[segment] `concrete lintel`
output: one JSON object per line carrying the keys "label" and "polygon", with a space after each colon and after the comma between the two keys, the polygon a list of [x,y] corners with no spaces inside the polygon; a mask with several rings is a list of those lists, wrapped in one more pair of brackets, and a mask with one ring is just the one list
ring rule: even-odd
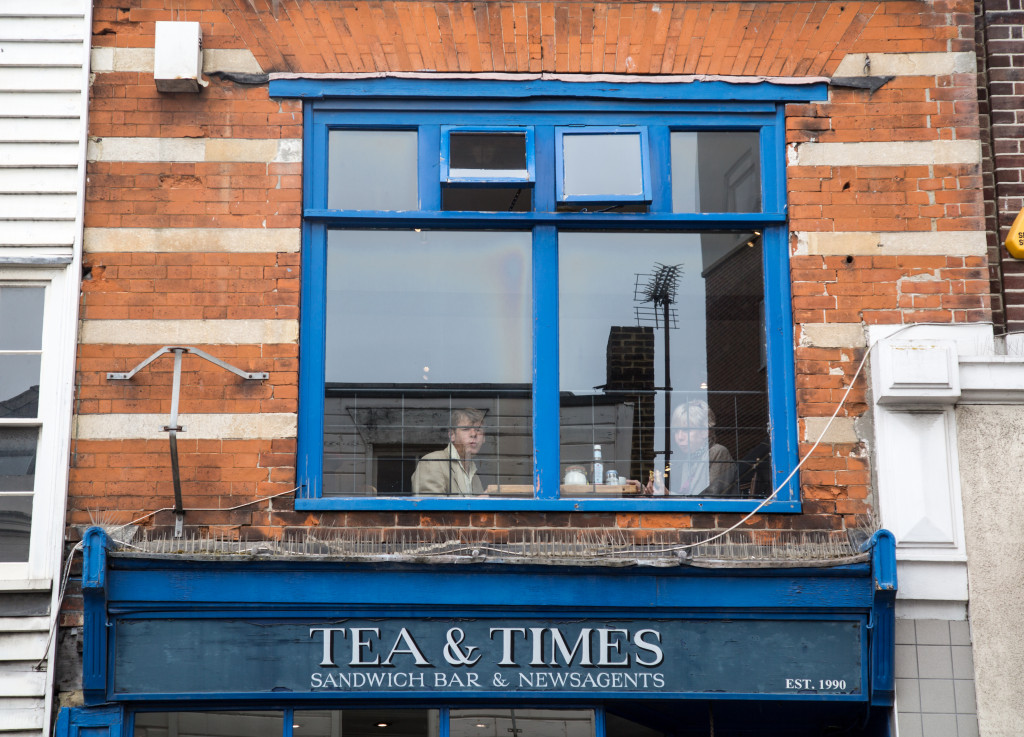
{"label": "concrete lintel", "polygon": [[976,140],[938,140],[932,141],[837,142],[821,143],[814,142],[789,144],[789,163],[798,166],[867,166],[892,167],[896,166],[963,165],[981,164],[981,143]]}
{"label": "concrete lintel", "polygon": [[922,232],[797,232],[796,255],[879,255],[883,256],[896,255],[984,256],[987,252],[986,233],[982,231],[926,231]]}
{"label": "concrete lintel", "polygon": [[[179,423],[185,429],[177,436],[182,439],[265,439],[294,438],[297,433],[297,415],[292,413],[253,413],[249,414],[179,414]],[[168,424],[169,416],[164,414],[103,414],[99,415],[77,415],[75,419],[74,438],[85,440],[165,439],[168,434],[160,429]]]}
{"label": "concrete lintel", "polygon": [[[146,73],[154,73],[154,53],[152,48],[128,48],[94,47],[91,51],[91,71],[95,73],[125,72]],[[222,72],[260,74],[264,71],[250,50],[246,49],[203,49],[203,73]]]}
{"label": "concrete lintel", "polygon": [[113,137],[99,138],[90,138],[88,146],[88,160],[93,161],[130,162],[229,162],[292,163],[301,161],[302,143],[300,139],[218,139],[148,138],[144,137],[126,138]]}
{"label": "concrete lintel", "polygon": [[[919,53],[848,53],[834,72],[834,76],[845,77],[866,76],[866,74],[889,76],[944,76],[960,73],[972,73],[976,71],[976,58],[974,52],[923,52]],[[864,71],[869,58],[868,71]]]}
{"label": "concrete lintel", "polygon": [[228,252],[248,253],[269,252],[299,252],[301,245],[301,230],[297,228],[263,229],[248,228],[85,228],[83,249],[87,252]]}
{"label": "concrete lintel", "polygon": [[158,345],[224,345],[247,344],[285,344],[298,342],[298,320],[219,320],[86,320],[82,321],[80,343],[89,344]]}

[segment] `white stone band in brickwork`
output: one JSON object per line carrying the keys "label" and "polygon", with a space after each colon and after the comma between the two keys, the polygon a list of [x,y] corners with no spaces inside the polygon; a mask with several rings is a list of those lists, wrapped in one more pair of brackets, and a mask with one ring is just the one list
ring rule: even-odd
{"label": "white stone band in brickwork", "polygon": [[976,69],[976,57],[974,52],[924,52],[920,53],[861,53],[847,54],[834,73],[834,77],[885,76],[946,76],[959,73],[974,73]]}
{"label": "white stone band in brickwork", "polygon": [[302,139],[235,139],[118,137],[91,138],[88,147],[88,161],[115,162],[229,162],[281,163],[297,163],[302,161]]}
{"label": "white stone band in brickwork", "polygon": [[800,345],[807,347],[830,348],[860,348],[866,346],[866,341],[863,324],[857,323],[820,323],[818,324],[805,324],[801,325]]}
{"label": "white stone band in brickwork", "polygon": [[[252,413],[248,414],[179,414],[179,424],[185,428],[177,437],[183,440],[196,439],[231,439],[246,440],[294,438],[297,433],[297,415],[293,413]],[[160,429],[167,425],[169,416],[165,414],[109,414],[81,415],[75,417],[74,437],[81,440],[166,439],[168,434]]]}
{"label": "white stone band in brickwork", "polygon": [[981,164],[981,143],[976,140],[938,140],[932,141],[837,142],[789,144],[787,154],[789,164],[795,166],[911,166]]}
{"label": "white stone band in brickwork", "polygon": [[299,252],[301,245],[301,230],[297,228],[263,229],[251,228],[86,228],[84,234],[84,248],[86,252],[229,252],[248,253]]}
{"label": "white stone band in brickwork", "polygon": [[286,319],[274,320],[224,320],[82,320],[80,342],[88,344],[153,345],[195,345],[272,344],[285,344],[298,342],[298,321]]}
{"label": "white stone band in brickwork", "polygon": [[824,435],[821,439],[821,443],[832,444],[848,444],[861,442],[856,431],[855,418],[836,417],[826,432],[825,429],[828,424],[829,417],[809,417],[804,419],[805,426],[804,441],[812,443],[818,440],[824,430]]}
{"label": "white stone band in brickwork", "polygon": [[[154,52],[152,48],[128,48],[94,47],[91,51],[91,72],[96,73],[125,72],[154,73]],[[247,49],[203,49],[203,73],[221,72],[259,74],[263,71],[252,52]]]}
{"label": "white stone band in brickwork", "polygon": [[935,255],[960,256],[982,256],[987,254],[986,232],[982,231],[925,231],[921,232],[794,232],[797,239],[796,255]]}

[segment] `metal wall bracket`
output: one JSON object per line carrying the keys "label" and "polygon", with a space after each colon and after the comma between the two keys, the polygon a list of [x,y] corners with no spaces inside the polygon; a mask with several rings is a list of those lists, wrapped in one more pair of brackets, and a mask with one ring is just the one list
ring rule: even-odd
{"label": "metal wall bracket", "polygon": [[120,381],[129,380],[145,367],[166,353],[174,353],[174,368],[170,418],[168,424],[160,429],[169,434],[169,442],[173,485],[175,498],[175,537],[180,538],[183,534],[184,510],[182,500],[177,443],[177,432],[184,432],[186,428],[178,424],[182,354],[191,353],[235,374],[246,380],[265,380],[269,378],[269,372],[245,372],[205,352],[191,346],[164,346],[127,373],[107,372],[107,381]]}

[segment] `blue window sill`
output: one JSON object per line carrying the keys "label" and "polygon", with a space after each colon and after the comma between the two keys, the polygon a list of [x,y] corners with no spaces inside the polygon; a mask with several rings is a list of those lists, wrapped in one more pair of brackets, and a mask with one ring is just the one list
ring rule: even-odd
{"label": "blue window sill", "polygon": [[[744,513],[752,511],[763,501],[756,499],[660,499],[656,500],[644,499],[510,499],[472,497],[449,498],[427,497],[412,498],[344,497],[322,498],[300,498],[295,499],[295,511],[462,511],[485,512],[501,511],[518,512],[640,512],[645,513],[676,512],[704,513],[711,512]],[[761,512],[798,514],[802,511],[800,501],[776,500],[763,506]]]}

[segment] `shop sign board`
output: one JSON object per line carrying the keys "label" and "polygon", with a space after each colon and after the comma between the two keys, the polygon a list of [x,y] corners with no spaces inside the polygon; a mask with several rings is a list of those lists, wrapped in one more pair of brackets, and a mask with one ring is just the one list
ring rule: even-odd
{"label": "shop sign board", "polygon": [[615,698],[733,695],[765,697],[865,699],[866,626],[862,619],[675,618],[671,619],[529,618],[379,618],[331,620],[190,618],[127,618],[116,621],[112,697],[245,694],[338,698],[349,696],[449,696],[459,698],[528,694],[532,697]]}

